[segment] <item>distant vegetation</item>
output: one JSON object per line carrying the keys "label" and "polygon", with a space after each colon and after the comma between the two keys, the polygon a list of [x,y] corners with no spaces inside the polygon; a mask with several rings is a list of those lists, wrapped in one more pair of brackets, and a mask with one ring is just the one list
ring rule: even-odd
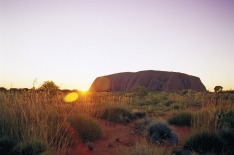
{"label": "distant vegetation", "polygon": [[133,116],[130,111],[124,108],[116,107],[112,108],[114,107],[110,108],[108,108],[104,110],[103,115],[102,113],[101,118],[106,119],[112,122],[127,123],[128,123],[133,120]]}
{"label": "distant vegetation", "polygon": [[[150,92],[142,88],[127,92],[94,92],[85,94],[76,91],[79,95],[78,99],[72,103],[67,103],[63,100],[64,96],[73,91],[67,90],[60,90],[58,86],[51,81],[47,81],[37,89],[8,89],[0,88],[0,154],[27,154],[27,152],[50,154],[65,154],[67,150],[75,141],[86,142],[95,141],[102,138],[104,131],[98,122],[101,121],[109,121],[122,124],[127,124],[132,122],[132,133],[142,136],[148,141],[137,143],[127,149],[121,149],[124,154],[133,154],[137,152],[152,154],[156,149],[163,154],[171,154],[174,148],[182,148],[182,151],[197,152],[195,153],[233,154],[234,124],[234,94],[232,90],[228,91],[222,91],[218,93],[204,92],[199,92],[188,90],[173,92]],[[170,124],[174,126],[185,126],[192,128],[193,132],[185,141],[181,141],[180,137],[176,135]],[[176,144],[173,148],[165,149],[160,146]],[[162,118],[165,122],[159,122]],[[157,147],[151,146],[156,145]]]}
{"label": "distant vegetation", "polygon": [[59,86],[58,86],[52,81],[45,81],[38,89],[38,90],[47,91],[55,91],[59,90]]}

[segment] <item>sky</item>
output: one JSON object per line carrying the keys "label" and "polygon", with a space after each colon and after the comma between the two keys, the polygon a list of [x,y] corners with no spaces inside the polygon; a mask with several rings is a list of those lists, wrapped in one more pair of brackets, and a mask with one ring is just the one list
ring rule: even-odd
{"label": "sky", "polygon": [[69,89],[88,90],[96,77],[121,72],[134,72],[144,70],[155,70],[181,72],[199,77],[208,90],[212,90],[217,85],[221,85],[226,90],[234,89],[234,0],[82,0],[0,0],[0,87],[13,88],[32,88],[35,79],[35,87],[39,87],[44,81],[52,80],[63,89]]}

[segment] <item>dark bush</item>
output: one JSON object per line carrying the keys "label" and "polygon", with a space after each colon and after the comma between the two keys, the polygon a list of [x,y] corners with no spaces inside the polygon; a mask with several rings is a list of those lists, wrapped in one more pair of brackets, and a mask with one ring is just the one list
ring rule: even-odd
{"label": "dark bush", "polygon": [[190,155],[190,151],[183,148],[177,147],[173,149],[172,154],[173,155]]}
{"label": "dark bush", "polygon": [[47,147],[45,143],[41,141],[37,140],[31,140],[27,141],[24,141],[19,143],[15,146],[11,152],[11,154],[18,155],[37,155],[46,151],[47,149]]}
{"label": "dark bush", "polygon": [[122,108],[118,108],[114,107],[116,108],[109,108],[105,109],[102,115],[101,114],[101,118],[106,119],[109,121],[113,122],[124,123],[128,123],[133,120],[133,115],[126,109]]}
{"label": "dark bush", "polygon": [[135,120],[136,119],[142,118],[146,116],[146,112],[145,111],[135,110],[131,113],[133,113],[132,116]]}
{"label": "dark bush", "polygon": [[173,144],[178,143],[178,138],[166,124],[161,123],[158,123],[151,125],[148,130],[148,135],[151,143],[156,144],[166,143]]}
{"label": "dark bush", "polygon": [[173,116],[170,118],[169,118],[168,122],[171,124],[182,126],[191,126],[192,118],[192,114],[188,112],[180,112],[182,113],[178,113]]}
{"label": "dark bush", "polygon": [[225,143],[225,148],[224,150],[228,152],[225,154],[232,155],[234,154],[234,129],[222,129],[219,133],[219,135],[223,140]]}
{"label": "dark bush", "polygon": [[81,140],[84,142],[88,142],[94,141],[101,138],[103,133],[101,128],[95,120],[91,118],[85,116],[73,115],[71,116],[70,116],[68,120],[72,128],[74,128],[76,132],[77,132],[80,139]]}
{"label": "dark bush", "polygon": [[12,138],[10,138],[6,136],[2,136],[0,139],[0,154],[5,155],[11,154],[10,153],[10,152],[17,143],[17,141]]}
{"label": "dark bush", "polygon": [[224,150],[225,144],[223,140],[218,136],[215,133],[203,132],[192,136],[188,139],[186,141],[184,145],[184,149],[191,150],[201,154],[209,153],[222,154]]}

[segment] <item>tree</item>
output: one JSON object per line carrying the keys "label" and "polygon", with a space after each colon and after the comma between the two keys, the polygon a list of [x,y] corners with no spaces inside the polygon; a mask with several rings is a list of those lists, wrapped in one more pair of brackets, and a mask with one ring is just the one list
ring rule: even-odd
{"label": "tree", "polygon": [[8,90],[4,87],[0,87],[0,92],[6,92]]}
{"label": "tree", "polygon": [[59,86],[58,86],[52,81],[45,81],[38,89],[38,90],[47,91],[55,91],[59,90]]}
{"label": "tree", "polygon": [[223,88],[222,86],[215,86],[214,91],[217,92],[221,92]]}

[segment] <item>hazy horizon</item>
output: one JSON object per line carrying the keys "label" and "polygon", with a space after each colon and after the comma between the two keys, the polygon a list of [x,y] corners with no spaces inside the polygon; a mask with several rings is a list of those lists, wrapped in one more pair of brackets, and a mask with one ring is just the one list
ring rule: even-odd
{"label": "hazy horizon", "polygon": [[32,88],[34,79],[37,79],[36,87],[39,87],[44,81],[52,80],[63,89],[69,89],[88,90],[96,77],[111,74],[122,72],[135,72],[145,70],[151,70],[170,71],[183,73],[199,77],[207,89],[212,91],[216,85],[221,85],[226,90],[234,89],[234,72],[231,70],[234,65],[234,1],[230,0],[198,0],[194,1],[186,0],[121,0],[117,1],[111,0],[102,0],[98,1],[92,0],[69,0],[65,1],[59,0],[43,0],[39,1],[33,0],[0,0],[0,87],[12,88]]}

